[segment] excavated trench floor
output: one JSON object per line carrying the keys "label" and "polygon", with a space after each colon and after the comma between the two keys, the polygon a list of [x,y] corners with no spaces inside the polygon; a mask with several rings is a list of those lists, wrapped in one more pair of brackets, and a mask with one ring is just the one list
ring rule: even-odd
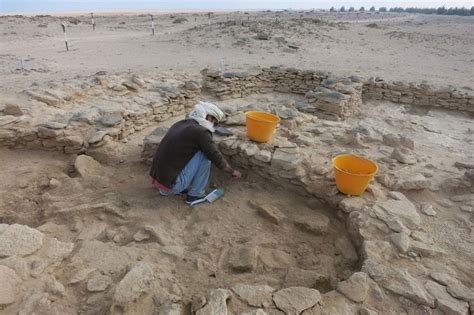
{"label": "excavated trench floor", "polygon": [[[122,161],[103,164],[103,171],[84,179],[74,171],[71,157],[53,152],[0,149],[0,160],[4,161],[0,189],[0,208],[2,212],[2,223],[14,223],[27,224],[60,241],[74,243],[73,252],[54,273],[55,278],[65,285],[65,298],[57,301],[67,309],[94,312],[103,312],[110,308],[114,287],[137,261],[143,260],[155,263],[159,266],[163,296],[180,297],[183,302],[189,302],[196,296],[205,297],[213,288],[231,288],[238,284],[267,284],[277,289],[289,286],[309,286],[324,292],[334,289],[337,282],[350,276],[358,267],[358,258],[341,221],[336,218],[334,211],[316,200],[287,187],[271,182],[243,170],[244,179],[234,180],[214,170],[210,187],[224,187],[226,192],[224,197],[211,204],[203,204],[191,207],[184,203],[184,196],[163,197],[148,184],[148,166],[139,162],[140,144],[143,134],[134,134],[127,144],[119,144],[113,159]],[[88,267],[111,278],[111,284],[104,292],[88,292],[86,281],[73,285],[67,285],[76,273]],[[250,308],[238,299],[232,299],[229,308],[242,311]],[[317,219],[315,228],[301,226],[307,218]],[[264,213],[278,210],[278,221]],[[7,310],[19,309],[20,304],[10,306]]]}

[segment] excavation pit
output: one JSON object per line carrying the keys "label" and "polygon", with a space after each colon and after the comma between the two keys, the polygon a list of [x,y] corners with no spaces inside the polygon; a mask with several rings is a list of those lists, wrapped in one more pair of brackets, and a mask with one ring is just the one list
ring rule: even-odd
{"label": "excavation pit", "polygon": [[[20,107],[24,116],[0,115],[0,144],[17,150],[2,148],[0,152],[5,171],[1,187],[2,222],[0,236],[4,238],[19,232],[32,237],[26,249],[17,243],[18,255],[1,254],[2,277],[7,276],[14,289],[26,287],[1,308],[7,312],[34,311],[67,313],[72,310],[88,313],[150,313],[172,309],[207,313],[212,306],[238,313],[262,310],[270,314],[292,313],[282,302],[287,295],[305,307],[296,312],[356,313],[365,308],[388,314],[434,309],[440,272],[459,288],[467,288],[464,295],[457,293],[455,304],[466,311],[472,267],[461,262],[472,260],[472,169],[468,158],[473,150],[470,135],[472,96],[454,89],[436,90],[424,84],[408,84],[350,78],[335,80],[320,72],[274,68],[243,74],[204,73],[204,77],[169,78],[155,73],[144,76],[98,74],[86,82],[73,82],[60,91],[38,86],[20,95],[29,106]],[[223,124],[235,133],[230,137],[214,136],[219,148],[231,164],[245,173],[243,181],[233,181],[214,170],[211,185],[226,188],[225,196],[214,203],[188,208],[181,197],[163,197],[148,183],[148,166],[140,162],[150,160],[167,128],[186,113],[199,99],[217,102],[229,115]],[[329,161],[340,153],[354,153],[371,158],[381,167],[378,175],[361,197],[349,197],[338,193]],[[248,140],[245,131],[245,111],[265,110],[283,118],[271,142],[260,144]],[[318,97],[330,97],[337,101],[337,111],[330,112]],[[317,89],[321,84],[345,96]],[[14,223],[25,224],[43,233],[36,232]],[[347,88],[353,83],[360,88]]]}
{"label": "excavation pit", "polygon": [[[61,265],[61,273],[55,275],[57,281],[68,285],[66,291],[70,308],[86,298],[90,303],[74,306],[85,312],[107,310],[113,303],[112,294],[125,274],[139,261],[146,261],[157,265],[156,275],[160,280],[155,289],[155,298],[172,300],[175,294],[185,306],[197,297],[205,298],[210,290],[221,288],[237,290],[244,298],[236,296],[229,304],[230,309],[238,312],[251,310],[245,301],[245,293],[240,292],[239,285],[272,287],[261,304],[272,310],[271,293],[281,288],[298,286],[318,289],[322,294],[335,289],[338,281],[347,278],[360,267],[358,255],[342,222],[330,207],[309,196],[301,189],[274,184],[248,172],[244,180],[234,181],[215,172],[211,184],[226,188],[226,196],[212,204],[203,204],[192,207],[185,205],[182,196],[164,197],[150,186],[144,175],[148,168],[144,165],[131,163],[103,166],[98,173],[72,177],[66,174],[71,162],[53,152],[35,152],[35,157],[25,157],[19,160],[11,158],[19,151],[2,150],[2,157],[7,162],[6,169],[15,170],[6,174],[3,191],[18,191],[12,197],[2,193],[2,200],[12,206],[7,223],[23,223],[39,230],[48,238],[74,245],[74,250]],[[41,211],[21,212],[22,205],[19,201],[26,196],[39,202]],[[93,293],[90,280],[106,276],[108,283],[106,289]],[[45,259],[40,252],[21,259],[31,263]],[[20,181],[14,176],[22,168],[32,172]],[[84,270],[92,270],[84,280],[76,280]],[[23,302],[6,309],[22,308]],[[89,189],[92,178],[96,189]]]}

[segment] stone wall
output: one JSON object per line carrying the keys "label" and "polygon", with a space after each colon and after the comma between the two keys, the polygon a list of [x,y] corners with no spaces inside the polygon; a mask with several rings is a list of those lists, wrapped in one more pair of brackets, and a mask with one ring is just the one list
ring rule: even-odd
{"label": "stone wall", "polygon": [[371,79],[364,84],[363,93],[364,98],[380,100],[385,100],[397,103],[439,107],[454,110],[458,110],[474,112],[474,93],[469,94],[465,92],[462,92],[453,87],[441,88],[437,89],[425,83],[418,84],[401,82],[387,82],[380,79]]}
{"label": "stone wall", "polygon": [[397,103],[439,107],[455,110],[474,111],[474,94],[462,92],[452,87],[441,88],[437,89],[425,83],[420,84],[400,82],[389,82],[372,78],[361,84],[362,80],[355,76],[347,78],[335,78],[324,72],[311,70],[298,70],[293,68],[272,67],[240,72],[223,72],[206,69],[201,72],[203,76],[203,89],[223,100],[231,98],[238,98],[253,94],[277,92],[299,94],[305,94],[310,105],[302,111],[312,112],[317,110],[337,115],[342,118],[346,118],[356,111],[361,101],[361,93],[367,99],[385,100]]}
{"label": "stone wall", "polygon": [[[89,148],[97,148],[112,140],[126,139],[130,135],[141,130],[151,123],[164,121],[174,116],[183,115],[185,111],[193,106],[198,102],[201,91],[199,83],[194,81],[186,81],[178,89],[162,88],[154,88],[160,97],[155,98],[152,102],[148,102],[140,106],[140,110],[133,110],[101,111],[98,117],[91,118],[92,114],[87,113],[88,108],[85,115],[69,118],[66,122],[50,121],[36,125],[32,124],[31,120],[24,116],[0,116],[0,146],[6,146],[12,148],[40,149],[51,151],[61,151],[69,154],[83,152]],[[141,82],[135,77],[135,81],[125,81],[121,86],[130,97],[148,89],[145,82],[138,84],[133,82]],[[27,94],[32,98],[38,101],[45,102],[45,94],[59,101],[53,104],[62,104],[67,103],[69,99],[63,99],[50,93],[38,91],[33,93],[28,91]],[[104,84],[105,77],[99,75],[96,79],[95,94],[97,94],[97,90],[103,90],[107,93],[116,93],[124,92],[115,86],[111,88]],[[82,100],[94,104],[93,98]]]}
{"label": "stone wall", "polygon": [[361,102],[362,84],[359,79],[355,77],[347,78],[339,78],[331,76],[324,72],[309,70],[300,70],[293,68],[271,67],[242,72],[223,72],[206,69],[201,72],[203,76],[203,88],[223,100],[231,98],[238,98],[253,94],[278,92],[285,93],[305,95],[308,101],[307,105],[299,109],[303,111],[313,113],[318,111],[337,116],[342,119],[349,117],[352,113],[356,112]]}
{"label": "stone wall", "polygon": [[[214,140],[218,144],[220,151],[228,160],[231,165],[236,165],[240,168],[243,168],[263,177],[277,182],[291,186],[295,185],[299,187],[312,195],[329,201],[328,196],[334,196],[338,193],[333,179],[325,176],[331,169],[329,165],[330,157],[325,158],[321,156],[320,152],[309,153],[293,144],[286,145],[278,149],[269,143],[262,143],[258,144],[250,141],[243,134],[240,138],[235,136],[226,138],[216,136]],[[141,157],[144,162],[150,163],[157,149],[159,144],[166,133],[167,129],[159,127],[145,138]],[[338,203],[339,199],[336,197],[332,202],[335,207]]]}
{"label": "stone wall", "polygon": [[201,73],[203,76],[203,89],[207,90],[222,99],[237,98],[257,93],[264,93],[277,92],[303,94],[321,85],[322,81],[328,78],[328,74],[311,70],[303,71],[292,68],[269,67],[271,68],[265,68],[239,72],[224,72],[208,69],[204,69]]}

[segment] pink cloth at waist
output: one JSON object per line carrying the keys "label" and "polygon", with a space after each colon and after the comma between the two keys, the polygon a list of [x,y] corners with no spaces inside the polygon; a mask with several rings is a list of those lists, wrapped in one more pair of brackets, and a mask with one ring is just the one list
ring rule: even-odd
{"label": "pink cloth at waist", "polygon": [[150,176],[152,186],[157,189],[162,191],[169,192],[173,190],[165,186],[152,177]]}

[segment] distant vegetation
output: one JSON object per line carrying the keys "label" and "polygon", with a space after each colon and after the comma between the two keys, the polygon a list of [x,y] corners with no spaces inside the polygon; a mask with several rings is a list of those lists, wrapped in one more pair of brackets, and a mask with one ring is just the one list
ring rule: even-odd
{"label": "distant vegetation", "polygon": [[474,7],[471,7],[471,9],[463,8],[465,7],[459,8],[458,7],[452,8],[446,8],[444,5],[443,7],[435,8],[406,8],[406,9],[399,7],[390,8],[389,12],[397,12],[416,13],[427,14],[450,15],[456,15],[465,16],[474,15]]}
{"label": "distant vegetation", "polygon": [[[469,9],[462,7],[461,8],[455,7],[446,8],[445,6],[437,8],[419,8],[413,7],[409,8],[395,7],[388,9],[385,7],[379,7],[378,12],[414,13],[425,14],[451,15],[468,16],[474,16],[474,6]],[[337,12],[335,11],[343,12],[347,12],[346,8],[343,6],[339,9],[332,7],[330,8],[330,12]],[[373,5],[369,10],[371,12],[375,12],[377,11]],[[359,12],[364,12],[367,10],[363,7],[360,7]],[[355,11],[354,7],[350,7],[348,11],[353,12]]]}

